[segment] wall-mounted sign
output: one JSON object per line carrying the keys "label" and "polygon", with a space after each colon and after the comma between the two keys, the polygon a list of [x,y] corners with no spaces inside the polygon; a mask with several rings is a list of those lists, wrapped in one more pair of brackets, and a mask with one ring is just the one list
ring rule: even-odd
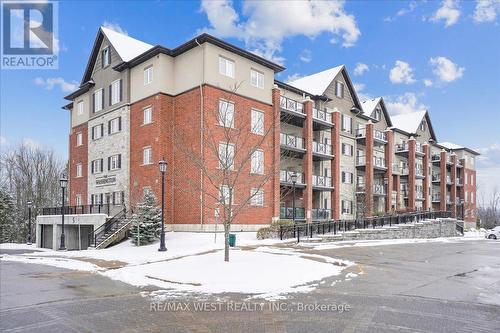
{"label": "wall-mounted sign", "polygon": [[116,184],[116,175],[107,175],[100,177],[96,178],[96,186],[103,186],[112,185]]}

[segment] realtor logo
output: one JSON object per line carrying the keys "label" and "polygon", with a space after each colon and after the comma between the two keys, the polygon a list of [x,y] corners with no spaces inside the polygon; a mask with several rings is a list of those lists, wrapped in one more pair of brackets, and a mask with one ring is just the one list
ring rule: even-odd
{"label": "realtor logo", "polygon": [[2,51],[1,55],[2,59],[2,69],[58,69],[58,64],[57,13],[58,3],[53,1],[2,1],[1,11],[2,23]]}

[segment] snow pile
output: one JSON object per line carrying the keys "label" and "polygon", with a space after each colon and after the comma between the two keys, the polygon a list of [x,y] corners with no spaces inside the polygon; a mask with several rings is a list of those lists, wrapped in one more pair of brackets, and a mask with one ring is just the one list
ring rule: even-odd
{"label": "snow pile", "polygon": [[0,261],[20,262],[24,263],[35,264],[40,264],[52,266],[56,267],[61,268],[91,272],[97,272],[103,269],[91,263],[76,260],[63,258],[47,257],[29,256],[7,255],[0,256]]}
{"label": "snow pile", "polygon": [[0,245],[0,249],[3,250],[31,250],[46,251],[50,251],[52,250],[37,248],[35,243],[30,245],[23,243],[1,243]]}
{"label": "snow pile", "polygon": [[324,262],[306,259],[309,255],[288,251],[277,253],[264,252],[265,248],[254,251],[231,250],[229,262],[223,262],[223,251],[219,251],[167,261],[137,266],[128,266],[123,268],[107,271],[102,274],[116,280],[137,286],[155,285],[161,288],[167,288],[177,291],[184,291],[204,293],[237,293],[256,294],[260,297],[268,298],[292,292],[306,292],[313,289],[312,282],[321,280],[327,277],[338,275],[347,265],[331,258],[321,256]]}

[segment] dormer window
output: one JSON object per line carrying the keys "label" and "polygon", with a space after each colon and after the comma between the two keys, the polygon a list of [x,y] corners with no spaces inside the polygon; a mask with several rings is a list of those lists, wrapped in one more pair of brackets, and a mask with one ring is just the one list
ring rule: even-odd
{"label": "dormer window", "polygon": [[336,81],[336,87],[335,91],[336,97],[341,98],[345,97],[344,96],[344,84],[341,82],[340,81]]}
{"label": "dormer window", "polygon": [[381,119],[381,112],[380,108],[377,108],[374,113],[374,118],[375,120],[380,121]]}
{"label": "dormer window", "polygon": [[111,60],[110,55],[110,49],[111,48],[107,47],[102,50],[102,68],[106,67],[110,64]]}

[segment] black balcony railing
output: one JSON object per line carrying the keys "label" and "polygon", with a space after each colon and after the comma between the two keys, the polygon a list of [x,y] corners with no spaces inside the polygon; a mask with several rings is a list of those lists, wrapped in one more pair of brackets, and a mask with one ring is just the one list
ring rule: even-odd
{"label": "black balcony railing", "polygon": [[[293,219],[293,207],[282,207],[284,206],[280,207],[280,218],[283,219]],[[302,220],[306,219],[305,218],[305,212],[304,208],[300,207],[295,207],[295,219]]]}
{"label": "black balcony railing", "polygon": [[[64,214],[68,215],[87,214],[105,214],[110,215],[114,214],[118,210],[123,209],[123,205],[103,204],[97,204],[93,205],[87,205],[65,206],[64,209]],[[62,207],[47,207],[41,209],[40,215],[61,215]]]}
{"label": "black balcony railing", "polygon": [[285,226],[281,225],[279,231],[279,236],[281,240],[289,238],[296,238],[299,243],[301,237],[308,237],[312,238],[315,233],[316,235],[330,233],[336,234],[340,232],[350,231],[358,229],[362,229],[382,227],[408,223],[419,222],[428,219],[447,218],[451,217],[451,212],[447,211],[439,211],[437,212],[422,212],[408,213],[396,215],[388,215],[379,217],[355,219],[356,220],[330,220],[319,222],[306,223],[302,222],[298,222],[290,226]]}

